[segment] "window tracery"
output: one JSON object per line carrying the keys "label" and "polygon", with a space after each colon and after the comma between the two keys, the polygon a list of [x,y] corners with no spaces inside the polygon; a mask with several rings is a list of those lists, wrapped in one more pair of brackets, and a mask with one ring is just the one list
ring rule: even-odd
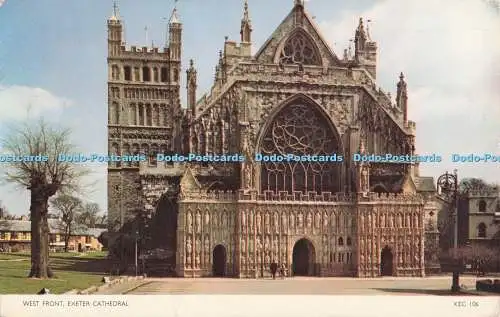
{"label": "window tracery", "polygon": [[[274,154],[280,156],[294,155],[298,157],[304,157],[316,155],[331,155],[338,152],[339,148],[337,139],[326,118],[316,109],[310,105],[298,104],[292,104],[283,108],[276,116],[266,132],[262,142],[260,151],[263,155],[270,156]],[[337,192],[339,188],[339,165],[332,162],[319,162],[309,159],[300,161],[262,162],[261,185],[262,190],[268,190],[276,192],[285,191],[291,193],[295,191],[308,192]]]}
{"label": "window tracery", "polygon": [[321,59],[317,52],[316,46],[314,43],[306,33],[302,31],[299,31],[292,35],[286,42],[282,50],[279,60],[280,64],[288,64],[311,65],[321,65]]}

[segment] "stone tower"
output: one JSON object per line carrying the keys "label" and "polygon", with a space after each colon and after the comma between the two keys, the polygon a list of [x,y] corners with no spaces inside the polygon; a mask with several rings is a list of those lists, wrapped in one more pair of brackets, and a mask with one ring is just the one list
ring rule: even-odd
{"label": "stone tower", "polygon": [[122,227],[131,216],[133,210],[145,208],[139,204],[141,188],[139,173],[139,166],[153,167],[157,166],[156,153],[179,152],[182,115],[180,103],[180,77],[182,49],[181,44],[182,25],[175,8],[170,18],[168,37],[162,50],[151,45],[125,47],[123,39],[123,25],[115,3],[113,14],[107,21],[108,33],[108,149],[109,155],[142,155],[143,162],[108,162],[108,211],[110,232],[115,231]]}

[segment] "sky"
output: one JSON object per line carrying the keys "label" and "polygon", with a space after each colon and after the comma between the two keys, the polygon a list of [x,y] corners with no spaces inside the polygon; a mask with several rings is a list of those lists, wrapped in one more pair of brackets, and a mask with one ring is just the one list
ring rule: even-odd
{"label": "sky", "polygon": [[[490,182],[500,182],[500,163],[465,164],[451,163],[450,153],[500,153],[500,14],[494,0],[308,0],[305,7],[337,55],[341,56],[352,38],[360,16],[369,20],[370,37],[379,44],[377,85],[394,96],[400,72],[404,72],[409,90],[409,118],[417,123],[417,152],[422,154],[441,153],[445,160],[439,164],[421,164],[421,176],[438,176],[448,170],[458,169],[459,177],[478,177]],[[53,0],[49,1],[5,0],[0,6],[0,137],[4,136],[9,125],[42,116],[46,119],[72,129],[74,142],[82,152],[106,153],[107,147],[107,65],[106,19],[112,14],[112,0]],[[225,36],[238,41],[244,0],[179,0],[177,7],[183,26],[183,65],[194,59],[198,72],[200,96],[210,88],[219,54]],[[127,45],[165,45],[165,18],[169,18],[175,1],[157,0],[122,0],[118,2],[124,25]],[[254,32],[252,36],[255,51],[261,46],[292,8],[294,0],[248,0]],[[19,215],[29,213],[29,192],[11,186],[1,186],[0,201],[12,213]],[[84,181],[95,184],[85,195],[84,200],[97,202],[106,210],[106,165],[94,165],[92,175]]]}

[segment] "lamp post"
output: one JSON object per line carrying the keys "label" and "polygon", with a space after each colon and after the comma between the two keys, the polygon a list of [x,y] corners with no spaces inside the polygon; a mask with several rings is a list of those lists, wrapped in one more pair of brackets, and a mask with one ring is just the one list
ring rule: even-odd
{"label": "lamp post", "polygon": [[[453,223],[454,227],[453,242],[453,254],[456,255],[458,248],[458,176],[456,168],[452,175],[447,172],[439,177],[437,181],[437,186],[446,197],[451,199],[453,203]],[[451,292],[457,292],[460,290],[459,279],[459,267],[453,269],[453,274]]]}
{"label": "lamp post", "polygon": [[139,233],[137,230],[135,233],[135,276],[138,276],[138,237]]}

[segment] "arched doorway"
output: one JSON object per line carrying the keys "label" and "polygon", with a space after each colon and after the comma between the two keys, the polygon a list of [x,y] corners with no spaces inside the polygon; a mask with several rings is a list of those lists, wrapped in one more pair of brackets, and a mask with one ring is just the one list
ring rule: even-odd
{"label": "arched doorway", "polygon": [[213,253],[213,276],[216,277],[224,277],[226,274],[226,268],[227,256],[225,247],[222,245],[218,245],[214,248]]}
{"label": "arched doorway", "polygon": [[308,240],[304,238],[296,242],[293,249],[292,270],[294,276],[315,276],[315,252],[313,244]]}
{"label": "arched doorway", "polygon": [[385,246],[382,251],[381,254],[381,276],[393,276],[393,255],[391,249],[387,246]]}

